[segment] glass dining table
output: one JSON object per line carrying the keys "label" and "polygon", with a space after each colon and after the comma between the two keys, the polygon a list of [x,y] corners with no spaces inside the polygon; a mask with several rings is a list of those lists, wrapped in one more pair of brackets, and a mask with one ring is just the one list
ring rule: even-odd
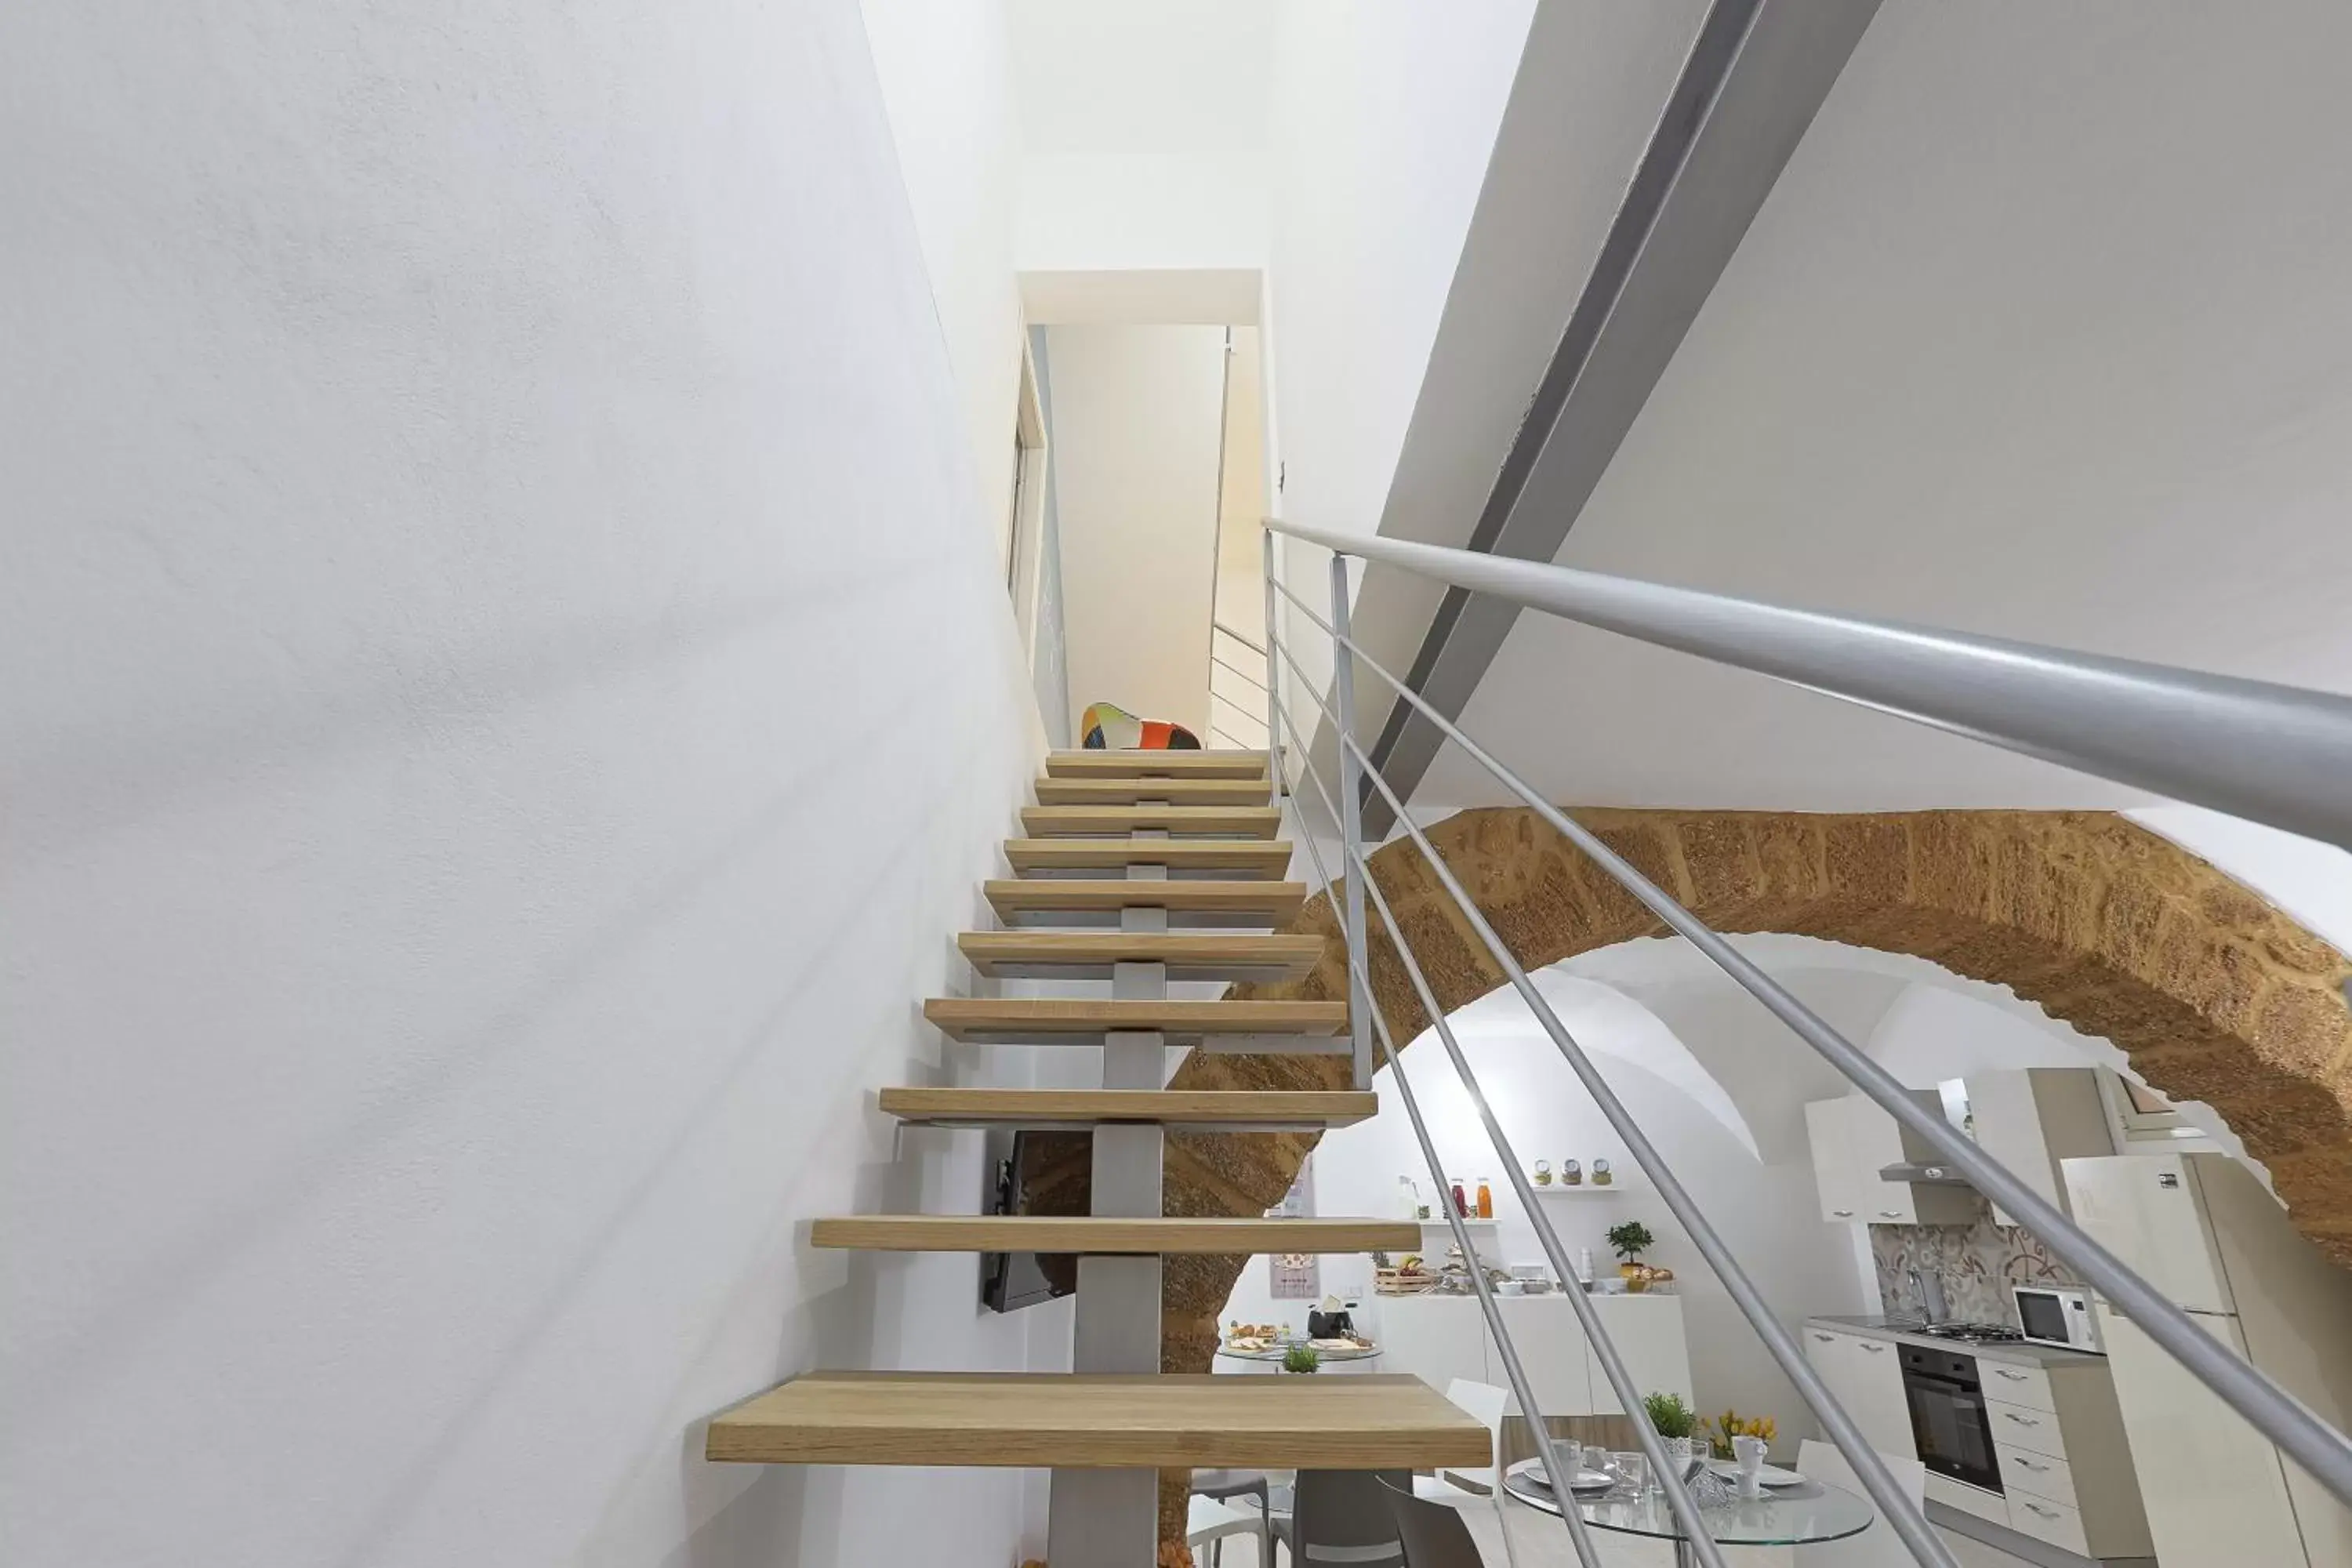
{"label": "glass dining table", "polygon": [[[1860,1533],[1872,1525],[1876,1514],[1869,1501],[1840,1488],[1803,1479],[1794,1485],[1768,1488],[1759,1497],[1710,1503],[1702,1499],[1701,1513],[1709,1536],[1720,1545],[1795,1545],[1836,1540]],[[1584,1522],[1597,1529],[1675,1542],[1677,1568],[1691,1568],[1696,1560],[1687,1536],[1661,1491],[1630,1492],[1622,1489],[1577,1495],[1573,1500]],[[1563,1512],[1537,1459],[1525,1459],[1508,1468],[1504,1486],[1511,1498],[1556,1517]]]}

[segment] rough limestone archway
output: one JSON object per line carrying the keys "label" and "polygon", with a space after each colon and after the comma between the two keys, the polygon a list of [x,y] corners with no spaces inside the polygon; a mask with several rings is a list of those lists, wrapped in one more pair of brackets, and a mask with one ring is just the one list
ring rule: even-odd
{"label": "rough limestone archway", "polygon": [[[2085,1033],[2112,1040],[2152,1085],[2175,1098],[2209,1102],[2267,1168],[2302,1232],[2352,1267],[2352,1014],[2341,992],[2352,962],[2201,859],[2110,813],[1994,812],[1832,815],[1579,809],[1573,816],[1719,931],[1796,933],[1929,959],[1962,975],[2003,985]],[[1466,811],[1425,831],[1528,969],[1666,930],[1530,811]],[[1280,1199],[1317,1137],[1289,1133],[1170,1136],[1163,1205],[1169,1215],[1254,1215]],[[1374,854],[1373,871],[1442,1004],[1450,1011],[1506,983],[1408,839]],[[1163,1281],[1163,1371],[1209,1371],[1222,1308],[1245,1258],[1169,1258]],[[1332,1058],[1220,1057],[1193,1053],[1171,1083],[1183,1089],[1341,1088],[1346,1067]],[[1330,939],[1319,970],[1292,987],[1234,987],[1234,995],[1343,997],[1343,964],[1328,896],[1318,896],[1291,927]],[[1388,942],[1373,937],[1375,998],[1399,1040],[1412,1040],[1428,1024]],[[1082,1145],[1049,1178],[1053,1208],[1085,1213]],[[1181,1533],[1182,1481],[1163,1486],[1163,1525]]]}

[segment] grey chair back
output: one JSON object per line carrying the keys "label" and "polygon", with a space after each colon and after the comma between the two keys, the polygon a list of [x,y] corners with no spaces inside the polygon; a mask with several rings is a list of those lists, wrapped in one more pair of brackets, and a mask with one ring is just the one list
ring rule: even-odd
{"label": "grey chair back", "polygon": [[1475,1541],[1457,1509],[1415,1496],[1408,1479],[1401,1485],[1382,1476],[1381,1484],[1402,1545],[1404,1561],[1409,1568],[1483,1568],[1483,1561]]}
{"label": "grey chair back", "polygon": [[1297,1477],[1290,1542],[1297,1568],[1403,1568],[1408,1561],[1382,1484],[1411,1490],[1409,1471],[1301,1470]]}

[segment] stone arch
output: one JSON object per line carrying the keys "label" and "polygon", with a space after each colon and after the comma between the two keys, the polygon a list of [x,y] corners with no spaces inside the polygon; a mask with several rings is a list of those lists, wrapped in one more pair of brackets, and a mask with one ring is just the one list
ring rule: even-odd
{"label": "stone arch", "polygon": [[[2266,1167],[2300,1230],[2340,1262],[2352,1267],[2352,1013],[2342,992],[2352,961],[2204,861],[2123,818],[2108,813],[1961,811],[1854,815],[1577,809],[1571,815],[1718,931],[1807,935],[1928,959],[1967,977],[2003,985],[2081,1031],[2114,1041],[2151,1085],[2174,1098],[2209,1102]],[[1467,810],[1424,831],[1523,965],[1529,969],[1666,929],[1530,810]],[[1316,1137],[1297,1134],[1171,1135],[1165,1171],[1165,1211],[1172,1215],[1255,1214],[1282,1196]],[[1373,854],[1372,871],[1440,1001],[1449,1012],[1507,983],[1409,839]],[[1163,1281],[1163,1371],[1206,1372],[1215,1346],[1217,1316],[1244,1258],[1169,1258]],[[1194,1055],[1181,1066],[1171,1088],[1337,1088],[1346,1069],[1335,1058]],[[1290,929],[1324,933],[1328,953],[1316,973],[1289,987],[1234,987],[1234,995],[1344,997],[1344,960],[1328,894],[1312,900]],[[1370,966],[1377,1003],[1401,1041],[1417,1037],[1429,1023],[1375,917]]]}

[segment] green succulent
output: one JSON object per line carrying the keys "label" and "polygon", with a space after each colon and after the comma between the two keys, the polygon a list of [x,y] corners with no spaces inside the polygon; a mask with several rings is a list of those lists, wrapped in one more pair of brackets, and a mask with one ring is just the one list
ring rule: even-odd
{"label": "green succulent", "polygon": [[1697,1422],[1696,1414],[1678,1394],[1653,1393],[1644,1397],[1643,1405],[1652,1426],[1663,1438],[1688,1438],[1694,1434]]}

